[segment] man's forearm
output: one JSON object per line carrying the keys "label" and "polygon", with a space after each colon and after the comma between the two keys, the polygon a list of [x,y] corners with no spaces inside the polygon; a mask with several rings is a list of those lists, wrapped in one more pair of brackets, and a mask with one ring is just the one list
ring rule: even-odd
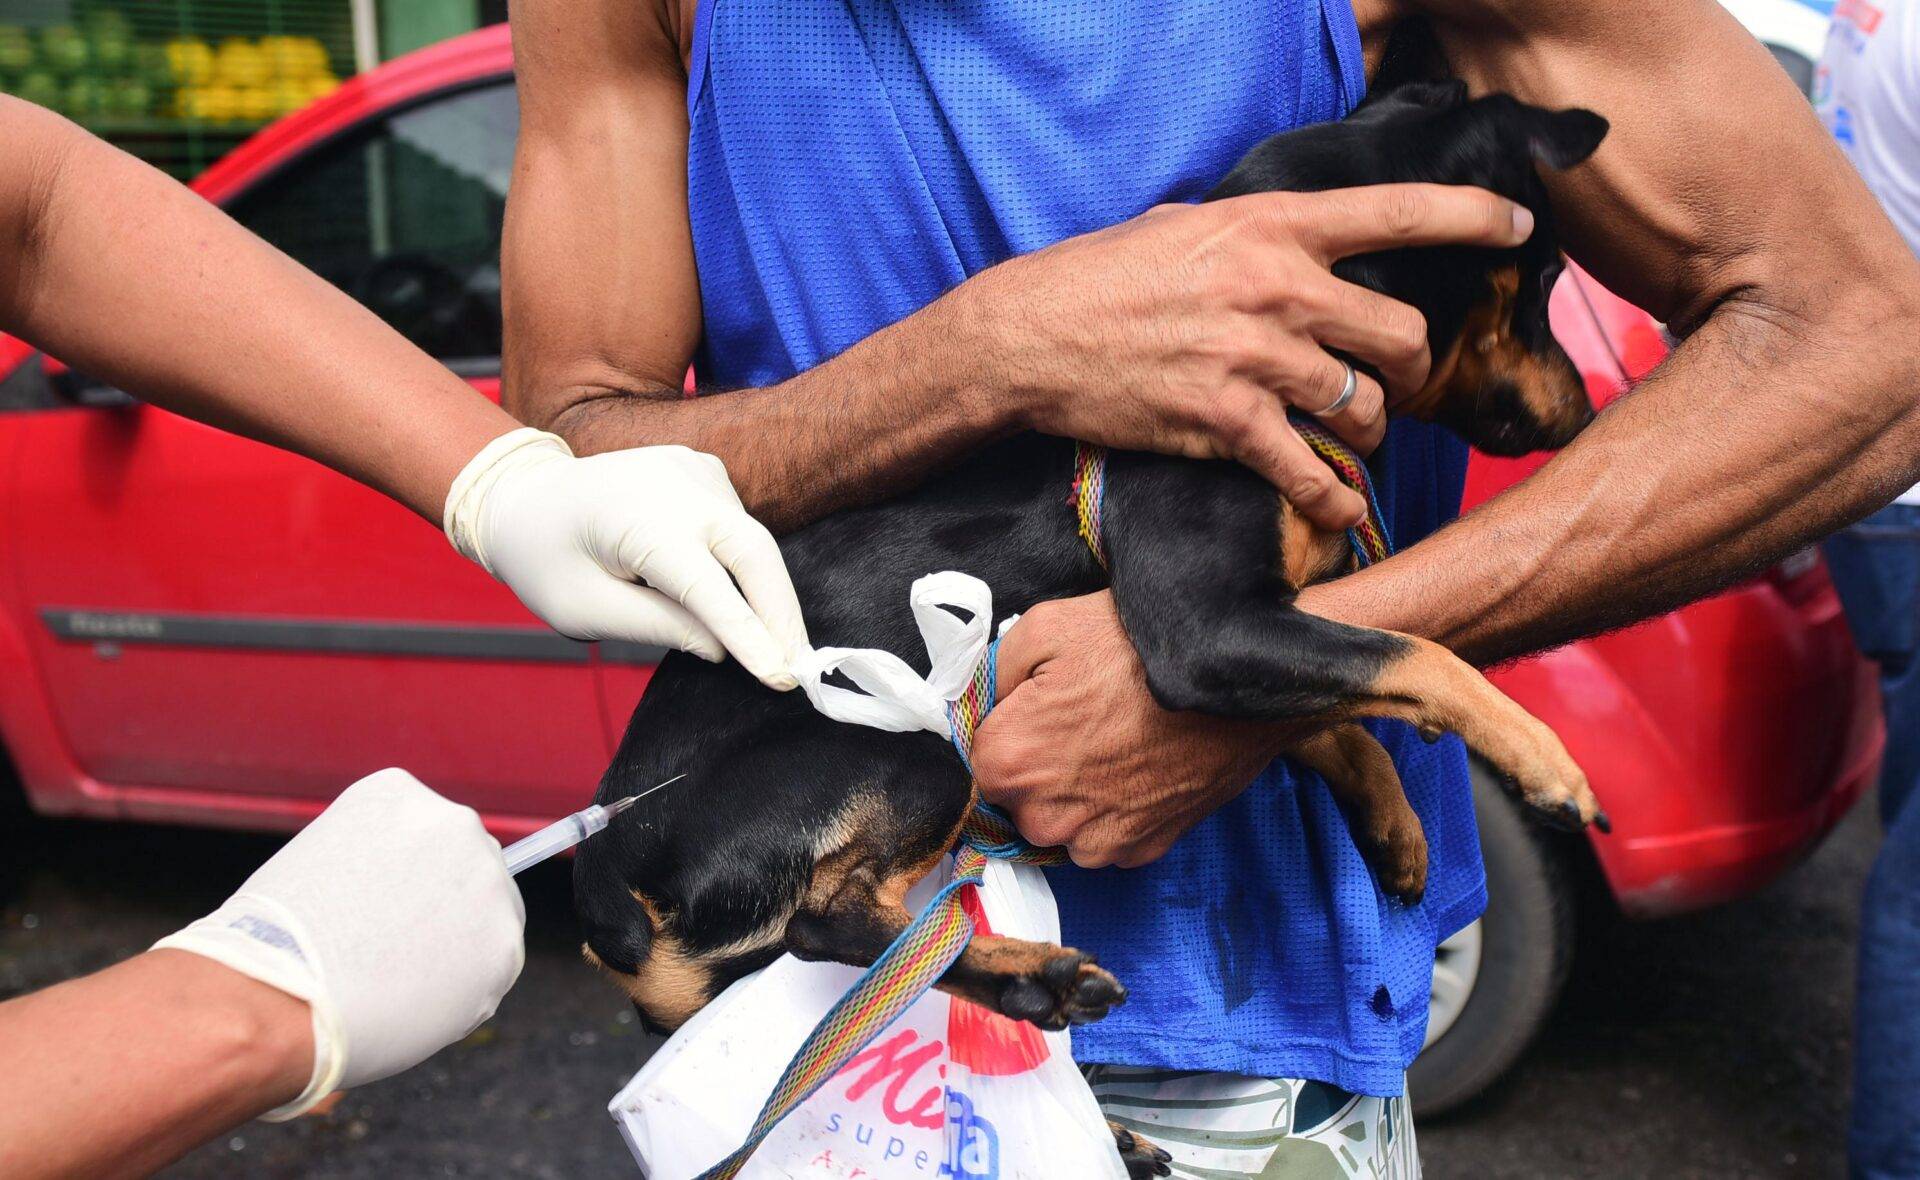
{"label": "man's forearm", "polygon": [[13,1177],[145,1175],[177,1158],[203,1141],[292,1099],[306,1082],[314,1064],[311,1019],[307,1004],[196,954],[170,950],[149,952],[95,974],[0,1004],[0,1174]]}
{"label": "man's forearm", "polygon": [[788,531],[843,507],[883,499],[1018,425],[1017,402],[1007,383],[987,376],[980,365],[984,347],[968,312],[951,296],[873,335],[834,359],[777,385],[688,399],[679,389],[622,390],[606,387],[579,395],[549,423],[538,423],[566,437],[577,453],[586,454],[644,444],[677,443],[721,457],[747,509],[776,532]]}
{"label": "man's forearm", "polygon": [[14,332],[59,358],[176,412],[305,454],[391,495],[437,523],[452,478],[481,447],[517,424],[352,299],[243,229],[223,213],[150,167],[39,108],[0,95],[0,134],[11,153],[0,161],[0,330]]}
{"label": "man's forearm", "polygon": [[1874,277],[1828,289],[1806,317],[1764,312],[1742,298],[1726,301],[1654,375],[1603,413],[1575,443],[1529,479],[1445,529],[1377,567],[1307,592],[1302,606],[1330,617],[1417,634],[1444,643],[1476,663],[1493,663],[1646,617],[1712,591],[1877,508],[1920,477],[1920,353],[1911,336],[1920,314],[1920,267],[1905,258],[1890,258]]}

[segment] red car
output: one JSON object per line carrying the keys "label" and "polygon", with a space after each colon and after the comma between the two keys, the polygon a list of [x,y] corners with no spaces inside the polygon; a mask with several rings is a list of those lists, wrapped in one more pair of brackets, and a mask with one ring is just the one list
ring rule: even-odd
{"label": "red car", "polygon": [[[0,337],[0,760],[39,813],[289,830],[314,815],[345,783],[393,763],[480,810],[501,838],[515,837],[584,801],[604,766],[659,653],[616,645],[582,646],[549,633],[428,525],[376,494],[304,460],[168,415]],[[1627,913],[1658,915],[1753,891],[1813,847],[1874,776],[1882,738],[1873,677],[1852,647],[1822,565],[1810,553],[1757,580],[1675,614],[1502,671],[1500,684],[1563,734],[1617,825],[1589,843],[1603,880]],[[497,395],[500,342],[498,243],[517,121],[508,33],[496,26],[393,62],[267,129],[206,173],[194,187],[260,235],[356,297],[490,396]],[[1480,809],[1494,900],[1484,920],[1441,950],[1431,1044],[1413,1079],[1424,1112],[1460,1101],[1513,1062],[1553,1002],[1570,950],[1569,859],[1589,853],[1536,836],[1498,792],[1480,785]],[[1658,327],[1574,272],[1555,293],[1554,324],[1600,398],[1615,394],[1664,351]],[[1512,482],[1523,467],[1475,460],[1471,500]]]}

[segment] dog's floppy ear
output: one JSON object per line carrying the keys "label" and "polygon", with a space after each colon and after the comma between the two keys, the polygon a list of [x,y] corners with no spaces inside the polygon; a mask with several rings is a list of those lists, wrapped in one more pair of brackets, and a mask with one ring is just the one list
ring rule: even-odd
{"label": "dog's floppy ear", "polygon": [[1531,155],[1538,162],[1555,170],[1564,170],[1580,163],[1593,154],[1609,130],[1609,122],[1593,111],[1577,108],[1554,111],[1530,106],[1523,108],[1525,115],[1524,130]]}

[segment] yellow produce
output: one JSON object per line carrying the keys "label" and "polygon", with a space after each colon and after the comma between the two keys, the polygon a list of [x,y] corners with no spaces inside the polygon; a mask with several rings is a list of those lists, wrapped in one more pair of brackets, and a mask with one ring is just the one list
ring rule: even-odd
{"label": "yellow produce", "polygon": [[228,122],[238,118],[240,105],[240,92],[229,86],[215,85],[196,89],[197,104],[194,116],[210,122]]}
{"label": "yellow produce", "polygon": [[304,82],[287,78],[283,78],[275,83],[271,91],[273,102],[273,110],[276,115],[289,113],[305,105],[309,99],[308,86]]}
{"label": "yellow produce", "polygon": [[278,114],[275,90],[267,86],[238,89],[237,117],[245,121],[264,122]]}
{"label": "yellow produce", "polygon": [[301,71],[303,76],[314,78],[332,75],[331,61],[325,48],[318,39],[310,37],[289,38],[297,44],[299,55],[302,65]]}
{"label": "yellow produce", "polygon": [[316,100],[330,94],[338,88],[340,84],[339,79],[329,73],[310,79],[308,83],[308,95],[311,100]]}
{"label": "yellow produce", "polygon": [[292,44],[293,38],[275,35],[259,38],[258,48],[267,59],[270,77],[279,79],[297,76],[299,51]]}
{"label": "yellow produce", "polygon": [[172,77],[184,87],[203,87],[212,80],[215,62],[214,51],[204,42],[197,38],[180,38],[166,43],[166,56]]}
{"label": "yellow produce", "polygon": [[271,68],[267,55],[248,39],[236,37],[225,40],[220,46],[216,60],[216,74],[219,82],[230,87],[241,88],[265,86],[271,80]]}

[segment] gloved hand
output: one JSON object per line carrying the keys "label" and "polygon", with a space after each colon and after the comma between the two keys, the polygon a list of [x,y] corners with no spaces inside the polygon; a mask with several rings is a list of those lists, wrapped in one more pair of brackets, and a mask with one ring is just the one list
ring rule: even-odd
{"label": "gloved hand", "polygon": [[614,639],[669,646],[715,661],[730,653],[765,685],[784,691],[797,685],[787,662],[808,643],[799,605],[775,540],[743,507],[719,458],[677,446],[652,446],[576,459],[559,437],[525,427],[504,435],[481,450],[452,483],[445,511],[445,530],[456,548],[510,587],[526,606],[560,633],[582,640]]}
{"label": "gloved hand", "polygon": [[524,906],[496,841],[485,832],[475,811],[442,798],[404,770],[388,768],[357,782],[252,875],[235,895],[214,912],[154,945],[201,955],[308,1002],[312,1010],[315,1062],[309,1085],[296,1100],[262,1117],[278,1122],[304,1112],[337,1088],[356,1086],[399,1073],[467,1034],[491,1017],[524,966]]}

